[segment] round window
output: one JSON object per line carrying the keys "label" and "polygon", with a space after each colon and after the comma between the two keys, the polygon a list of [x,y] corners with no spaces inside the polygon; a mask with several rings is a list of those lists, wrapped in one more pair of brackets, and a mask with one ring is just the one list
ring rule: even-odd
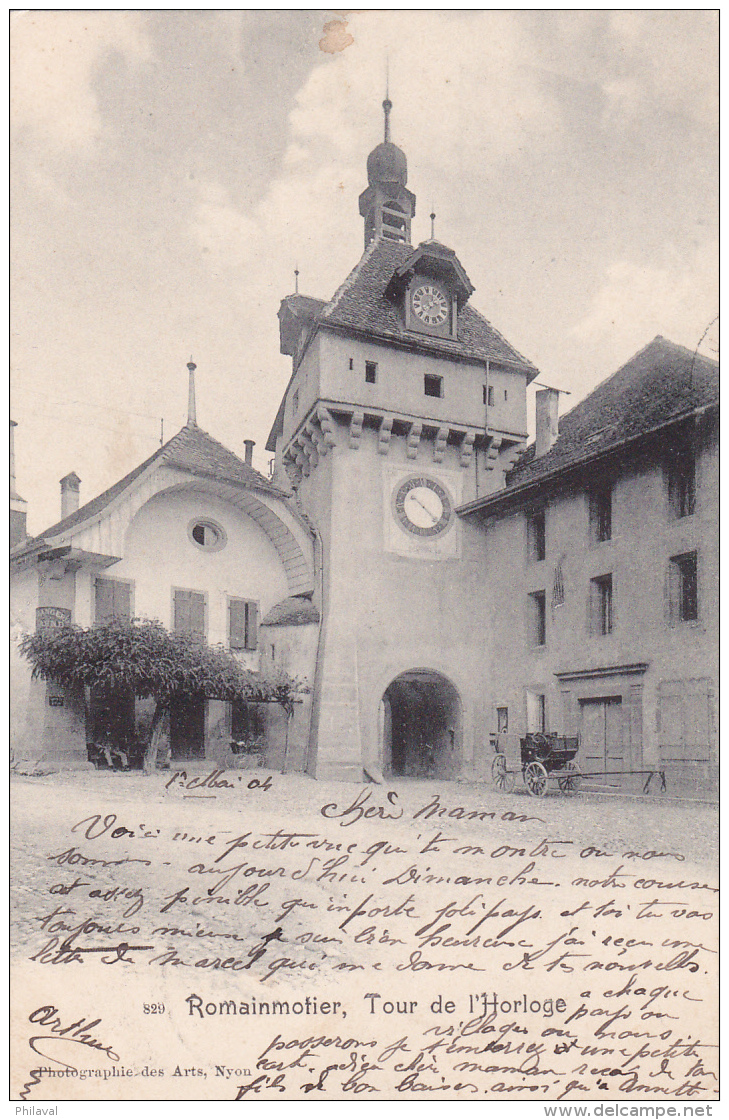
{"label": "round window", "polygon": [[221,549],[227,544],[227,538],[224,529],[216,523],[210,520],[194,519],[188,527],[188,535],[191,541],[198,547],[207,551],[216,551]]}

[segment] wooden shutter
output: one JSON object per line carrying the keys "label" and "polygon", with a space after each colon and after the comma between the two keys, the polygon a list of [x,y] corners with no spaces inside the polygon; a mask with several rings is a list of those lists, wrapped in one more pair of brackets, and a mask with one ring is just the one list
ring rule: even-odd
{"label": "wooden shutter", "polygon": [[129,620],[131,616],[131,584],[125,581],[97,578],[95,589],[95,619],[97,623],[104,623],[116,618]]}
{"label": "wooden shutter", "polygon": [[203,593],[195,592],[191,592],[190,627],[191,632],[202,638],[205,638],[205,597]]}
{"label": "wooden shutter", "polygon": [[205,638],[205,597],[203,593],[189,590],[175,589],[174,594],[174,628],[175,632],[197,634],[200,638]]}
{"label": "wooden shutter", "polygon": [[257,646],[258,614],[258,606],[256,602],[250,601],[246,603],[246,640],[245,645],[248,650],[255,650]]}
{"label": "wooden shutter", "polygon": [[95,619],[97,623],[105,623],[110,621],[113,617],[113,586],[111,580],[99,579],[96,580],[95,599]]}
{"label": "wooden shutter", "polygon": [[661,681],[659,687],[658,727],[660,756],[662,761],[679,763],[709,761],[711,756],[711,693],[708,679],[694,679],[686,681]]}
{"label": "wooden shutter", "polygon": [[234,599],[230,598],[228,606],[229,618],[228,632],[230,649],[246,649],[246,601],[241,599]]}

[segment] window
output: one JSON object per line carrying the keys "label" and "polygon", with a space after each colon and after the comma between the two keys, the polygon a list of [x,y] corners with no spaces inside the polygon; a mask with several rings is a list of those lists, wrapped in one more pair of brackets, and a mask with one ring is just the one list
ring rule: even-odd
{"label": "window", "polygon": [[369,384],[375,384],[377,380],[377,363],[369,361],[365,361],[365,381]]}
{"label": "window", "polygon": [[669,605],[671,621],[695,621],[698,617],[697,553],[693,552],[672,557],[669,564]]}
{"label": "window", "polygon": [[508,707],[504,706],[501,706],[496,708],[497,722],[497,733],[502,734],[508,732]]}
{"label": "window", "polygon": [[183,589],[173,589],[173,628],[175,632],[193,634],[201,639],[205,639],[206,625],[205,595],[201,592]]}
{"label": "window", "polygon": [[494,390],[493,386],[489,386],[483,385],[483,402],[490,407],[494,407]]}
{"label": "window", "polygon": [[504,389],[504,401],[507,401],[508,399],[508,390]]}
{"label": "window", "polygon": [[613,583],[612,574],[607,574],[591,579],[590,584],[590,632],[594,635],[607,635],[613,632]]}
{"label": "window", "polygon": [[227,545],[227,536],[222,526],[208,519],[195,519],[188,525],[188,535],[190,540],[199,548],[206,551],[218,551]]}
{"label": "window", "polygon": [[443,377],[436,375],[424,374],[424,395],[431,397],[443,398]]}
{"label": "window", "polygon": [[353,371],[354,365],[354,360],[350,356],[349,361],[349,369]]}
{"label": "window", "polygon": [[592,491],[589,496],[589,508],[590,538],[593,544],[610,540],[612,536],[612,489],[608,485]]}
{"label": "window", "polygon": [[100,624],[109,622],[115,619],[131,620],[132,614],[132,585],[129,581],[113,580],[98,577],[95,582],[95,621]]}
{"label": "window", "polygon": [[539,510],[527,516],[527,554],[529,562],[538,562],[545,560],[546,546],[546,519],[544,510]]}
{"label": "window", "polygon": [[257,646],[258,612],[258,606],[256,602],[237,598],[228,598],[228,628],[229,644],[231,649],[255,650]]}
{"label": "window", "polygon": [[543,646],[546,641],[546,597],[544,591],[538,591],[528,595],[529,625],[529,638],[531,646]]}
{"label": "window", "polygon": [[695,510],[695,458],[693,452],[686,447],[678,451],[668,465],[667,471],[668,479],[668,497],[671,514],[674,518],[681,518],[692,515]]}
{"label": "window", "polygon": [[298,389],[294,391],[292,398],[292,408],[294,416],[297,413],[299,405],[299,393]]}

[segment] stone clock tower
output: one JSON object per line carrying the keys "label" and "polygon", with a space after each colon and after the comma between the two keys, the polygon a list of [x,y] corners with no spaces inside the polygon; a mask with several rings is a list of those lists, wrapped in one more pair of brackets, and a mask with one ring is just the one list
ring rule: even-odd
{"label": "stone clock tower", "polygon": [[385,100],[385,138],[367,160],[368,186],[359,199],[366,234],[364,255],[329,302],[297,294],[284,298],[279,312],[281,351],[293,358],[293,371],[267,445],[275,453],[278,479],[287,479],[317,538],[319,559],[318,595],[321,615],[308,767],[316,777],[359,781],[368,773],[447,778],[471,769],[488,735],[481,693],[488,658],[491,604],[484,576],[484,533],[458,516],[459,506],[498,488],[526,438],[525,388],[538,373],[470,303],[474,288],[454,251],[432,239],[413,247],[410,233],[416,198],[407,188],[407,157],[389,138],[390,101]]}

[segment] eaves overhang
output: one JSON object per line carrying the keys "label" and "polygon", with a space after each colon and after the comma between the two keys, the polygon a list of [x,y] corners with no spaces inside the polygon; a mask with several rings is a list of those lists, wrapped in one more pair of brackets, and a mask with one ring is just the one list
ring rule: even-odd
{"label": "eaves overhang", "polygon": [[501,514],[519,507],[533,498],[535,493],[548,494],[557,487],[583,476],[587,468],[608,463],[627,449],[639,449],[659,433],[686,421],[718,409],[718,404],[713,403],[675,415],[655,426],[593,453],[571,460],[544,473],[511,486],[507,486],[496,493],[476,499],[457,508],[456,512],[460,517],[478,513],[487,516]]}

